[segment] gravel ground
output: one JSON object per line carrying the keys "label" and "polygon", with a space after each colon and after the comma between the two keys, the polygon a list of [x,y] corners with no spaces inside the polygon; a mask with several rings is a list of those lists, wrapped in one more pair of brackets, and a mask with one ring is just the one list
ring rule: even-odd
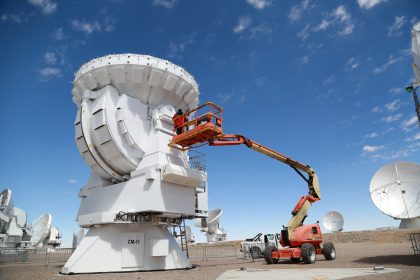
{"label": "gravel ground", "polygon": [[372,268],[378,265],[390,268],[395,268],[401,270],[401,272],[351,278],[348,279],[368,279],[372,280],[379,279],[387,280],[392,279],[402,279],[407,280],[416,279],[420,279],[420,256],[413,256],[411,244],[407,243],[344,243],[335,245],[337,252],[337,258],[333,261],[328,261],[324,260],[323,256],[317,256],[317,261],[314,265],[300,264],[295,264],[285,260],[276,265],[267,265],[262,259],[257,261],[229,258],[220,259],[205,261],[192,261],[196,268],[188,270],[145,272],[111,273],[76,275],[63,275],[59,274],[60,269],[63,264],[50,266],[46,268],[43,264],[0,264],[0,279],[14,280],[23,279],[39,279],[82,280],[90,280],[103,279],[107,280],[120,279],[133,279],[137,280],[150,279],[164,280],[177,279],[217,279],[221,274],[227,270],[240,269],[241,267],[250,268],[266,269],[313,268],[348,268],[367,267]]}

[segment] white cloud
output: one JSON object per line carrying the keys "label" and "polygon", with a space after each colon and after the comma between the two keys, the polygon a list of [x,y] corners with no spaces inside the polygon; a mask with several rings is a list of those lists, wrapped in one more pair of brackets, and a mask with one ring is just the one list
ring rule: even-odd
{"label": "white cloud", "polygon": [[400,101],[401,100],[397,99],[393,101],[385,104],[384,106],[388,111],[389,112],[393,112],[397,110],[398,110],[401,105]]}
{"label": "white cloud", "polygon": [[219,99],[221,104],[225,104],[227,102],[233,97],[233,93],[219,94],[221,93],[217,94],[217,96]]}
{"label": "white cloud", "polygon": [[375,106],[372,110],[372,112],[377,113],[379,112],[383,112],[383,109],[379,106]]}
{"label": "white cloud", "polygon": [[111,15],[106,15],[104,19],[104,30],[108,32],[115,30],[116,20],[115,16]]}
{"label": "white cloud", "polygon": [[403,58],[401,57],[395,57],[392,55],[391,54],[388,58],[387,62],[380,66],[373,69],[373,73],[377,74],[381,73],[385,71],[392,65],[398,62]]}
{"label": "white cloud", "polygon": [[299,21],[304,13],[314,7],[314,3],[313,5],[310,0],[304,0],[300,2],[300,3],[293,6],[292,6],[290,11],[289,12],[288,17],[290,21],[291,22],[295,22]]}
{"label": "white cloud", "polygon": [[340,5],[330,13],[326,14],[326,17],[322,19],[320,23],[311,29],[313,32],[326,31],[329,27],[337,26],[341,28],[337,33],[339,35],[348,35],[352,33],[354,29],[355,25],[353,21],[351,16],[344,5]]}
{"label": "white cloud", "polygon": [[336,21],[337,21],[344,25],[344,29],[343,29],[337,33],[340,35],[348,35],[352,33],[353,32],[354,26],[353,22],[352,22],[350,14],[348,13],[345,7],[346,6],[340,5],[333,11],[333,15]]}
{"label": "white cloud", "polygon": [[57,60],[57,58],[55,54],[56,53],[50,52],[48,52],[44,54],[44,59],[45,63],[49,65],[53,65],[56,64]]}
{"label": "white cloud", "polygon": [[1,15],[0,20],[3,22],[7,22],[22,23],[23,21],[23,16],[20,14],[2,14],[2,17]]}
{"label": "white cloud", "polygon": [[272,3],[272,1],[270,0],[247,0],[245,1],[256,9],[261,10],[265,8],[266,7],[270,6]]}
{"label": "white cloud", "polygon": [[420,140],[420,132],[417,133],[411,137],[406,138],[406,141],[410,141],[408,142]]}
{"label": "white cloud", "polygon": [[47,15],[55,13],[57,9],[57,3],[50,0],[28,0],[29,3],[32,4],[37,7],[40,8],[43,14]]}
{"label": "white cloud", "polygon": [[360,61],[359,59],[355,57],[351,57],[346,63],[344,66],[344,70],[347,72],[350,72],[358,68]]}
{"label": "white cloud", "polygon": [[332,23],[326,20],[327,19],[322,19],[321,23],[313,28],[313,31],[317,32],[318,31],[322,31],[326,30],[330,25]]}
{"label": "white cloud", "polygon": [[404,131],[408,131],[412,130],[413,126],[417,124],[418,123],[418,119],[417,116],[412,116],[412,117],[401,122],[401,126]]}
{"label": "white cloud", "polygon": [[371,132],[373,133],[369,133],[365,135],[365,138],[370,139],[378,137],[378,134],[375,132]]}
{"label": "white cloud", "polygon": [[297,37],[303,41],[307,39],[309,37],[310,25],[308,22],[305,27],[301,30],[298,32]]}
{"label": "white cloud", "polygon": [[309,61],[309,56],[307,55],[303,57],[302,57],[300,61],[301,64],[307,64]]}
{"label": "white cloud", "polygon": [[384,2],[387,0],[357,0],[359,7],[366,10],[371,8],[382,2]]}
{"label": "white cloud", "polygon": [[52,34],[51,33],[51,38],[56,41],[61,41],[65,39],[67,37],[64,35],[63,28],[59,27],[61,28],[56,28]]}
{"label": "white cloud", "polygon": [[99,31],[97,32],[101,31],[101,27],[99,23],[97,21],[91,22],[75,20],[72,20],[71,23],[73,29],[84,32],[87,35],[89,35],[94,32]]}
{"label": "white cloud", "polygon": [[335,82],[336,79],[335,76],[332,75],[328,77],[321,83],[325,85],[328,84]]}
{"label": "white cloud", "polygon": [[409,144],[405,146],[401,147],[400,147],[396,150],[388,150],[381,152],[383,153],[378,153],[371,156],[372,160],[382,159],[383,160],[391,160],[400,159],[403,157],[407,157],[411,155],[415,152],[419,150],[420,146],[420,142],[414,142],[416,143]]}
{"label": "white cloud", "polygon": [[178,0],[153,0],[152,3],[153,6],[159,6],[169,9],[173,8],[177,1]]}
{"label": "white cloud", "polygon": [[401,88],[391,88],[389,91],[389,93],[393,94],[397,94],[402,92],[404,90]]}
{"label": "white cloud", "polygon": [[170,58],[181,58],[184,52],[188,45],[195,43],[195,33],[192,33],[184,38],[184,39],[178,42],[175,42],[171,41],[169,46],[170,52],[168,55]]}
{"label": "white cloud", "polygon": [[384,123],[389,123],[397,121],[400,119],[401,119],[402,115],[401,113],[397,113],[399,114],[389,115],[387,116],[382,118],[381,121],[386,122]]}
{"label": "white cloud", "polygon": [[46,67],[39,70],[39,73],[43,81],[45,81],[55,77],[61,77],[62,75],[61,71],[59,68],[55,67]]}
{"label": "white cloud", "polygon": [[261,37],[261,35],[264,35],[271,34],[274,26],[266,22],[263,23],[257,26],[250,28],[250,34],[249,38],[252,39],[257,39]]}
{"label": "white cloud", "polygon": [[237,23],[233,29],[234,34],[235,33],[238,33],[243,31],[249,27],[252,21],[251,17],[248,14],[247,16],[243,16],[239,17]]}
{"label": "white cloud", "polygon": [[255,81],[257,86],[261,86],[265,85],[267,78],[267,76],[262,76],[255,78]]}
{"label": "white cloud", "polygon": [[388,27],[388,36],[393,37],[391,36],[397,37],[402,35],[403,33],[401,30],[405,23],[405,16],[396,16],[394,22],[391,26]]}
{"label": "white cloud", "polygon": [[364,154],[376,152],[380,150],[384,149],[384,145],[378,146],[364,145],[362,149],[362,150]]}
{"label": "white cloud", "polygon": [[69,184],[75,184],[79,182],[75,179],[71,179],[69,180],[68,181]]}

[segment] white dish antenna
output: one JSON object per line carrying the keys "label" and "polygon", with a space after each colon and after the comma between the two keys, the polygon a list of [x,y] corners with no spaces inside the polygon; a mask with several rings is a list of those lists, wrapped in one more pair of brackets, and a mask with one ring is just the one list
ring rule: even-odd
{"label": "white dish antenna", "polygon": [[376,207],[385,214],[397,219],[406,219],[418,217],[420,216],[420,165],[410,162],[396,162],[384,166],[376,172],[371,181],[370,186],[370,196]]}
{"label": "white dish antenna", "polygon": [[22,228],[26,227],[27,221],[27,213],[23,210],[17,207],[14,207],[14,215],[16,216],[17,224]]}
{"label": "white dish antenna", "polygon": [[343,231],[344,220],[343,216],[338,212],[336,211],[330,211],[325,214],[323,218],[323,224],[326,229],[331,232]]}
{"label": "white dish antenna", "polygon": [[32,225],[32,234],[31,243],[34,247],[39,245],[49,236],[51,228],[52,216],[48,213],[44,213],[35,220]]}
{"label": "white dish antenna", "polygon": [[186,226],[185,229],[186,241],[190,243],[192,243],[196,240],[195,239],[190,227],[188,226]]}
{"label": "white dish antenna", "polygon": [[217,208],[218,209],[209,210],[208,213],[208,222],[207,220],[208,232],[211,233],[217,233],[217,232],[219,229],[219,224],[220,218],[223,212],[221,209]]}
{"label": "white dish antenna", "polygon": [[0,211],[10,216],[13,215],[13,208],[12,191],[9,189],[4,189],[0,194]]}
{"label": "white dish antenna", "polygon": [[73,248],[76,248],[80,243],[84,237],[85,235],[85,230],[82,228],[80,228],[80,230],[78,232],[73,234]]}

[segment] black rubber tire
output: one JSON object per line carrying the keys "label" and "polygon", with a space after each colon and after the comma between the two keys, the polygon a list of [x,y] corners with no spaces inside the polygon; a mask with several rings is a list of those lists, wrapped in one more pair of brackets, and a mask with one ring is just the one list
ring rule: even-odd
{"label": "black rubber tire", "polygon": [[254,259],[261,258],[262,256],[262,252],[260,248],[256,246],[252,246],[249,251],[250,253],[251,258],[254,260]]}
{"label": "black rubber tire", "polygon": [[263,254],[265,260],[267,264],[276,264],[278,263],[278,259],[276,258],[272,258],[272,252],[277,251],[279,250],[274,246],[267,246],[264,251]]}
{"label": "black rubber tire", "polygon": [[292,257],[290,258],[291,262],[296,263],[300,262],[301,258],[296,258]]}
{"label": "black rubber tire", "polygon": [[305,243],[301,246],[301,250],[302,260],[305,264],[314,264],[316,259],[316,251],[314,246],[310,243]]}
{"label": "black rubber tire", "polygon": [[323,245],[322,252],[326,260],[334,260],[336,257],[336,251],[334,246],[333,243],[329,242],[324,242]]}

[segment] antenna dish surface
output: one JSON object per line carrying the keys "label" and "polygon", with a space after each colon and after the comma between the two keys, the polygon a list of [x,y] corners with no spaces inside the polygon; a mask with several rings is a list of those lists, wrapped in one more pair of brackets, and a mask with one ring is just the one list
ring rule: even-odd
{"label": "antenna dish surface", "polygon": [[48,236],[50,232],[51,227],[52,217],[49,213],[45,213],[40,216],[33,222],[32,229],[32,234],[31,243],[33,246],[37,246],[43,242]]}
{"label": "antenna dish surface", "polygon": [[194,78],[184,69],[166,60],[147,55],[131,54],[115,54],[105,56],[91,60],[82,66],[75,75],[74,85],[72,93],[74,102],[79,106],[83,98],[84,90],[97,90],[101,89],[107,85],[111,85],[116,88],[119,92],[123,92],[149,106],[155,107],[161,104],[171,104],[177,109],[190,110],[196,108],[198,104],[198,85]]}
{"label": "antenna dish surface", "polygon": [[330,211],[325,214],[323,218],[323,224],[324,226],[327,230],[332,232],[341,231],[343,230],[344,220],[343,216],[338,212],[336,211]]}
{"label": "antenna dish surface", "polygon": [[23,228],[24,227],[26,227],[27,219],[27,213],[23,210],[17,207],[14,207],[14,215],[16,216],[17,222],[18,225]]}
{"label": "antenna dish surface", "polygon": [[370,195],[372,200],[377,208],[384,213],[394,218],[401,219],[420,217],[420,165],[412,162],[396,162],[384,166],[376,172],[372,178],[370,185]]}

